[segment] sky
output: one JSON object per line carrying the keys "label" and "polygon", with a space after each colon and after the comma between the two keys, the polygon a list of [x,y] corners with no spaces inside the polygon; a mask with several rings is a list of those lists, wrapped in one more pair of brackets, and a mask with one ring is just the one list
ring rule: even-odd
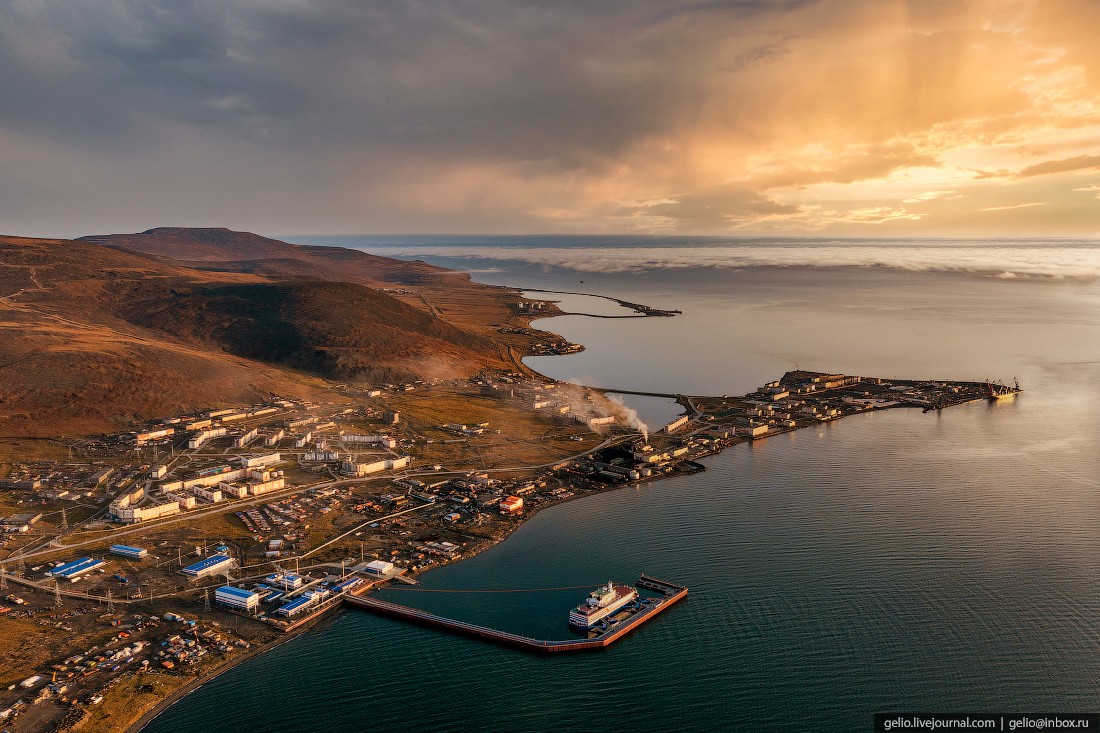
{"label": "sky", "polygon": [[435,233],[694,234],[728,236],[951,237],[1100,237],[1100,3],[1095,0],[586,0],[530,3],[505,0],[0,0],[0,233],[56,237],[140,230],[156,226],[224,226],[267,234]]}

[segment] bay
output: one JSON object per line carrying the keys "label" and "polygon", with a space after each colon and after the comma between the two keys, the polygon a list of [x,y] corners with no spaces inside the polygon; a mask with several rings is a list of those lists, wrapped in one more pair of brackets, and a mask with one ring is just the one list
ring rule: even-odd
{"label": "bay", "polygon": [[[556,378],[642,391],[738,394],[798,367],[879,376],[1019,380],[1026,391],[1011,402],[975,403],[933,414],[901,410],[859,416],[733,448],[706,460],[708,471],[581,499],[540,512],[504,542],[472,559],[422,575],[426,590],[512,589],[594,585],[647,573],[690,586],[687,600],[603,653],[545,659],[352,610],[207,684],[149,724],[148,732],[235,731],[322,725],[330,731],[574,730],[599,725],[718,730],[871,731],[871,712],[894,710],[1100,710],[1100,449],[1100,288],[1090,279],[1014,279],[962,271],[934,272],[875,267],[646,267],[595,272],[555,263],[545,250],[562,248],[526,237],[492,244],[527,251],[498,258],[424,254],[423,247],[445,250],[447,240],[386,245],[375,238],[326,241],[468,269],[485,282],[596,293],[685,312],[676,318],[606,319],[566,316],[537,323],[587,347],[580,355],[529,359],[528,364]],[[495,594],[392,590],[388,597],[442,614],[545,638],[567,638],[565,616],[585,590]],[[631,403],[655,424],[667,418],[668,402]],[[627,247],[615,241],[592,245],[605,250]],[[657,241],[650,245],[668,250],[684,244]],[[1072,246],[1056,259],[1073,262]],[[593,261],[616,261],[603,250]]]}

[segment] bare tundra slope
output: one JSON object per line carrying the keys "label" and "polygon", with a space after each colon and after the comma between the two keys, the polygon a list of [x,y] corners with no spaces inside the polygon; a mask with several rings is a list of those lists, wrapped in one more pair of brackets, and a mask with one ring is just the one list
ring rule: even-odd
{"label": "bare tundra slope", "polygon": [[[200,269],[166,257],[105,246],[93,241],[0,237],[0,436],[51,436],[116,429],[138,420],[219,404],[250,402],[272,394],[317,396],[330,390],[326,379],[380,381],[465,375],[487,366],[505,366],[511,351],[489,341],[487,320],[509,320],[508,294],[473,286],[461,275],[445,286],[447,270],[365,255],[342,267],[346,282],[339,282],[341,251],[310,275],[312,253],[281,267],[302,272],[274,274],[275,266],[256,266],[264,254],[300,248],[253,235],[216,230],[200,230],[188,240],[187,261],[205,265],[221,250],[249,258],[219,262],[216,270]],[[431,288],[445,287],[483,308],[465,308],[461,317],[443,320],[442,309],[420,294],[404,296],[406,302],[363,283],[413,282],[428,276]],[[178,243],[184,230],[170,230]]]}
{"label": "bare tundra slope", "polygon": [[238,232],[223,228],[189,228],[165,227],[134,234],[95,235],[80,238],[86,241],[158,256],[203,270],[226,270],[276,276],[303,276],[328,280],[351,282],[374,286],[449,281],[469,281],[468,276],[421,262],[405,262],[345,248],[295,245],[246,232]]}

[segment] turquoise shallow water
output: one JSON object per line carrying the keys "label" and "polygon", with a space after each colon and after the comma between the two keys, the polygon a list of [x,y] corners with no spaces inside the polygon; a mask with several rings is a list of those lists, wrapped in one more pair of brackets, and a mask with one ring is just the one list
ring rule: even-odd
{"label": "turquoise shallow water", "polygon": [[[329,731],[581,730],[605,720],[611,727],[758,731],[870,731],[873,711],[1098,710],[1100,702],[1100,290],[1090,284],[1009,282],[966,276],[872,270],[701,272],[651,277],[619,273],[595,275],[500,264],[499,281],[549,288],[583,278],[592,291],[686,310],[683,318],[614,321],[565,317],[545,324],[590,348],[576,357],[539,361],[539,368],[559,377],[580,376],[623,388],[738,393],[793,366],[889,375],[1019,378],[1027,391],[1013,402],[966,405],[937,414],[906,410],[864,415],[731,449],[707,460],[707,472],[590,497],[542,511],[503,543],[468,561],[423,576],[431,589],[528,588],[633,580],[642,571],[691,586],[689,599],[605,652],[547,659],[352,611],[209,683],[146,727],[149,732],[286,730],[320,726]],[[438,594],[396,589],[388,597],[451,616],[550,639],[569,635],[564,618],[583,590],[520,594]]]}

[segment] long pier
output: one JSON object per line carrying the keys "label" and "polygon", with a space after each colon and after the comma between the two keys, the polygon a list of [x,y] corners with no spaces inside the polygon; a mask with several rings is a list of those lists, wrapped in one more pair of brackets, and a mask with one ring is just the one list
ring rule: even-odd
{"label": "long pier", "polygon": [[445,630],[536,653],[557,653],[593,650],[607,647],[686,596],[688,588],[643,575],[634,586],[661,593],[662,597],[651,601],[649,605],[597,636],[581,640],[542,640],[443,617],[424,611],[371,597],[345,596],[344,602],[356,607],[408,621]]}

